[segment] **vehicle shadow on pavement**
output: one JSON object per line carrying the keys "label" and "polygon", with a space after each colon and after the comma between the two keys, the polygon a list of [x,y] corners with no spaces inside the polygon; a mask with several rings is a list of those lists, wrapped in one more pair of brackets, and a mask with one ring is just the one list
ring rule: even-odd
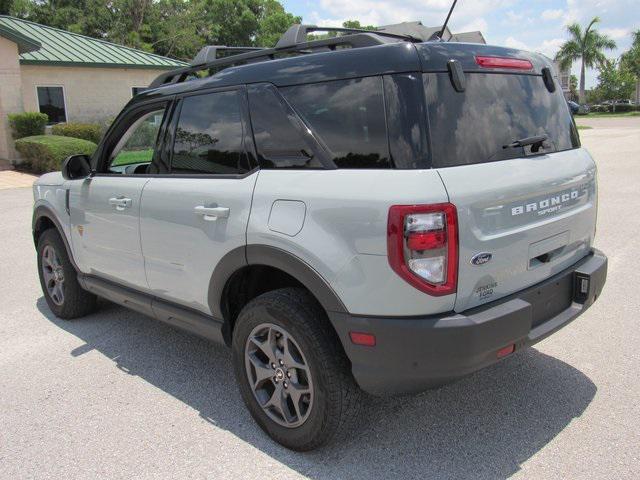
{"label": "vehicle shadow on pavement", "polygon": [[174,329],[161,323],[107,302],[102,302],[98,312],[78,321],[64,321],[54,317],[41,297],[36,306],[51,322],[84,341],[84,345],[69,352],[75,358],[94,350],[111,359],[119,369],[139,377],[198,411],[202,418],[219,428],[227,430],[292,469],[313,479],[428,478],[506,478],[519,470],[521,464],[538,452],[586,409],[596,393],[596,387],[587,376],[566,363],[533,349],[525,350],[504,361],[453,384],[412,397],[379,399],[370,398],[362,418],[362,427],[345,438],[317,451],[302,454],[286,450],[269,439],[253,421],[242,402],[233,377],[230,350]]}

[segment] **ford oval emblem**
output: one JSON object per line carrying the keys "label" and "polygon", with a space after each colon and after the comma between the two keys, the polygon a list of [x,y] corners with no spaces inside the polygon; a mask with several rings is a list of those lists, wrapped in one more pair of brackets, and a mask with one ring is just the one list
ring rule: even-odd
{"label": "ford oval emblem", "polygon": [[482,252],[475,255],[471,258],[470,263],[476,266],[479,266],[488,263],[492,258],[492,254],[488,252]]}

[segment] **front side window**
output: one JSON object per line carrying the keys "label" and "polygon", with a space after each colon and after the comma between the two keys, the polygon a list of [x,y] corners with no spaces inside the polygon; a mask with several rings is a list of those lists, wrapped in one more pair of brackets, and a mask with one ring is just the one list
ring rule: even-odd
{"label": "front side window", "polygon": [[112,152],[109,170],[112,173],[146,173],[148,165],[152,162],[156,148],[157,140],[165,109],[161,108],[146,113],[138,117],[119,140]]}
{"label": "front side window", "polygon": [[281,89],[283,95],[331,152],[335,164],[340,168],[391,168],[387,135],[382,81],[382,77],[367,77],[358,79],[335,81],[289,87]]}
{"label": "front side window", "polygon": [[244,154],[243,141],[243,127],[239,94],[236,90],[207,94],[190,96],[183,99],[178,123],[176,128],[171,167],[171,174],[238,174],[248,171],[243,161]]}
{"label": "front side window", "polygon": [[37,94],[40,113],[45,113],[48,117],[48,124],[53,124],[67,121],[63,86],[37,86]]}

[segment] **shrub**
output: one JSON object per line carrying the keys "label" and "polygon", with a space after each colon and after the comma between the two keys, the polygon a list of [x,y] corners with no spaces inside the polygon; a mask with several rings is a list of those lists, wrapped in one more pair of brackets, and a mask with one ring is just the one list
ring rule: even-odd
{"label": "shrub", "polygon": [[44,134],[46,125],[48,121],[48,116],[45,114],[37,112],[26,112],[22,113],[10,114],[8,116],[9,123],[13,133],[13,137],[17,139],[25,137]]}
{"label": "shrub", "polygon": [[96,148],[96,144],[87,140],[55,135],[39,135],[20,139],[15,142],[16,149],[23,155],[27,166],[33,171],[37,173],[43,173],[53,171],[60,170],[63,161],[69,156],[75,154],[84,154],[91,155]]}
{"label": "shrub", "polygon": [[617,113],[630,112],[635,110],[635,105],[629,104],[615,104],[615,110],[613,110]]}
{"label": "shrub", "polygon": [[52,127],[52,134],[61,136],[70,137],[87,140],[97,144],[100,140],[102,135],[101,126],[97,124],[83,123],[60,123]]}

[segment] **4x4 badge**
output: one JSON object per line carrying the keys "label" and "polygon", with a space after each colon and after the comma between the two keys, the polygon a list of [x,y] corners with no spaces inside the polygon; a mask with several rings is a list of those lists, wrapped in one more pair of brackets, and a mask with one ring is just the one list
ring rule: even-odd
{"label": "4x4 badge", "polygon": [[470,263],[477,266],[485,264],[489,262],[492,258],[492,254],[488,252],[482,252],[475,255],[471,258]]}

